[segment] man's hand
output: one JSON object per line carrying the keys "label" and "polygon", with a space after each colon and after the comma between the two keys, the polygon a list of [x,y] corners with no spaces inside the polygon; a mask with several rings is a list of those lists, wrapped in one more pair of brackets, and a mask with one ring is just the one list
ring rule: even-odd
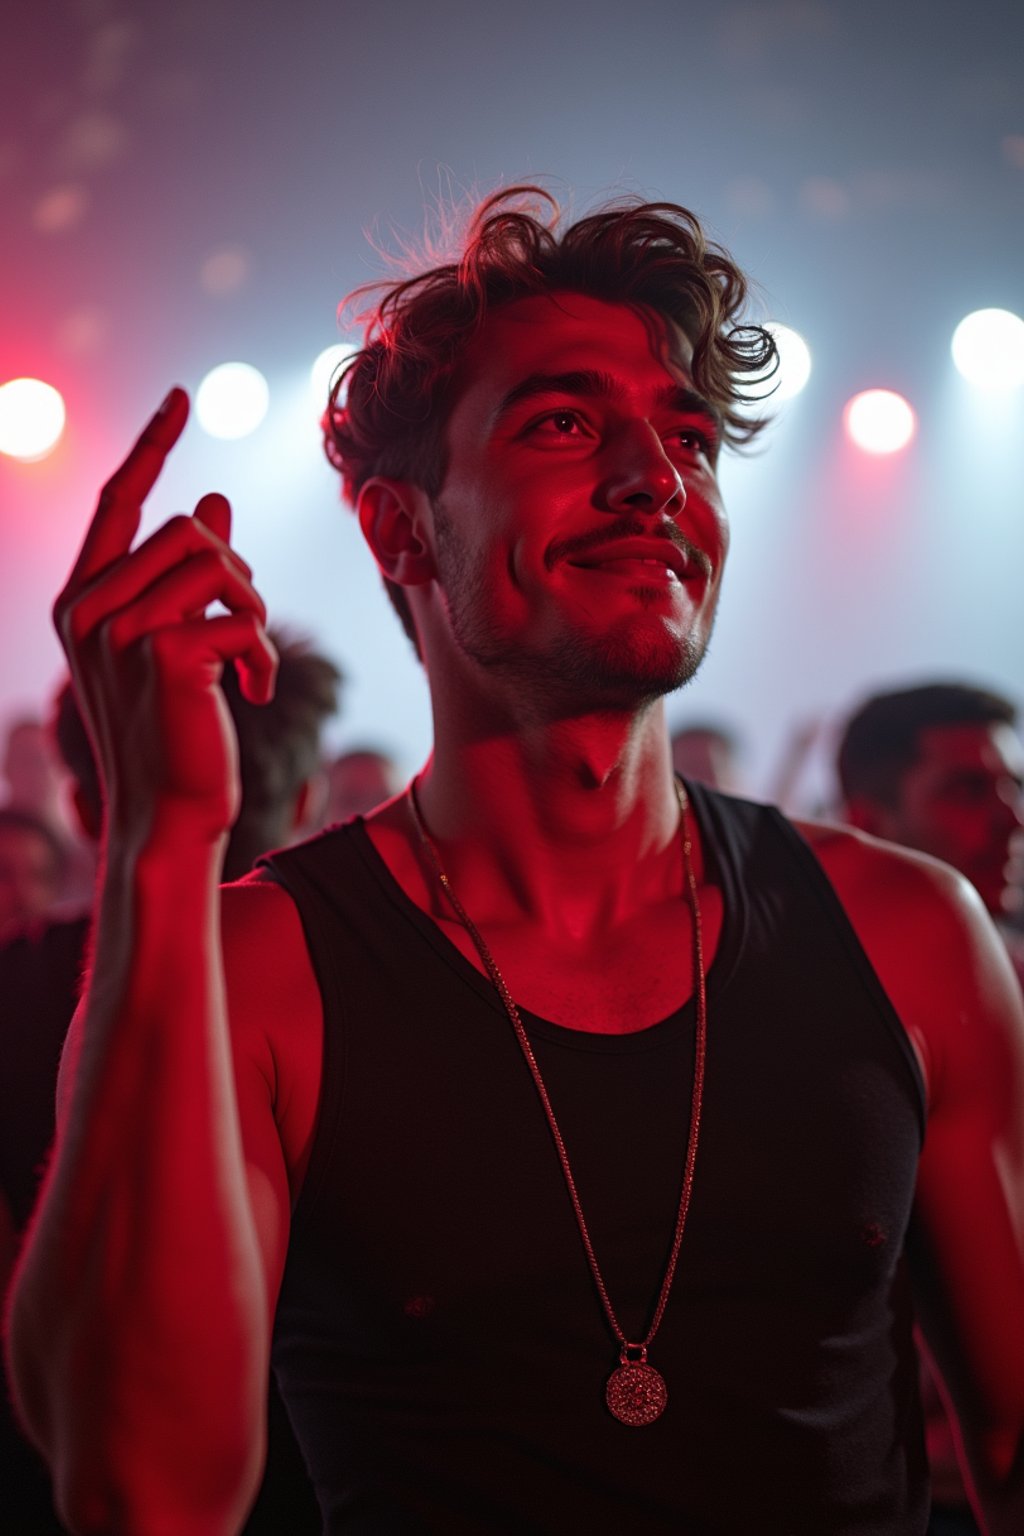
{"label": "man's hand", "polygon": [[[143,505],[188,418],[188,397],[175,387],[143,431],[129,455],[104,488],[75,565],[54,607],[54,620],[69,661],[79,704],[93,744],[107,800],[108,826],[133,835],[187,832],[205,841],[225,834],[237,815],[240,794],[235,733],[218,683],[226,661],[236,661],[244,694],[255,703],[272,697],[277,657],[265,630],[265,608],[251,581],[251,570],[229,546],[231,507],[221,495],[204,495],[191,516],[175,516],[133,551]],[[207,618],[206,608],[219,601],[228,612]]]}

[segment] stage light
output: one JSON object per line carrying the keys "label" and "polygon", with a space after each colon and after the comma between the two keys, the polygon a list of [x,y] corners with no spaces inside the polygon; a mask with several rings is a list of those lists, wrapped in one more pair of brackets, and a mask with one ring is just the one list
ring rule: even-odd
{"label": "stage light", "polygon": [[358,349],[356,346],[337,343],[323,350],[314,361],[311,371],[311,385],[314,404],[318,413],[322,413],[326,407],[332,379],[338,369],[354,356]]}
{"label": "stage light", "polygon": [[269,388],[266,380],[259,370],[246,363],[233,362],[220,365],[209,372],[200,384],[195,397],[196,414],[200,424],[209,435],[222,439],[238,439],[253,433],[265,417],[269,404]]}
{"label": "stage light", "polygon": [[65,425],[66,413],[63,398],[55,388],[38,379],[22,377],[7,382],[0,389],[0,453],[24,461],[38,460],[48,455],[59,441]]}
{"label": "stage light", "polygon": [[991,308],[976,311],[965,317],[956,328],[951,343],[951,353],[956,367],[963,377],[976,387],[994,390],[1014,389],[1024,384],[1024,321],[1014,313],[1001,309]]}
{"label": "stage light", "polygon": [[783,401],[793,398],[801,392],[808,382],[812,369],[812,360],[809,347],[800,334],[788,326],[775,322],[769,322],[765,327],[774,337],[779,354],[779,368],[774,381],[778,384],[771,397],[772,401]]}
{"label": "stage light", "polygon": [[900,394],[884,389],[872,389],[858,394],[848,402],[844,414],[847,433],[855,444],[864,451],[876,455],[883,455],[897,452],[908,444],[913,436],[916,424],[914,413],[908,402]]}

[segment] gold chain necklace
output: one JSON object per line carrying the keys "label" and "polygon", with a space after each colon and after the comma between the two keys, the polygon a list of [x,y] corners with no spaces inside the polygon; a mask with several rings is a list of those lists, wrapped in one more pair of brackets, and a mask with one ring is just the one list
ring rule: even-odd
{"label": "gold chain necklace", "polygon": [[610,1412],[626,1426],[644,1426],[661,1416],[668,1398],[665,1380],[647,1360],[648,1350],[660,1326],[674,1278],[692,1193],[703,1098],[707,1027],[706,982],[703,955],[701,916],[692,859],[692,840],[689,825],[687,796],[681,784],[676,780],[687,896],[693,922],[693,963],[696,1004],[695,1064],[688,1140],[681,1193],[673,1241],[650,1326],[643,1341],[629,1342],[617,1319],[594,1250],[564,1142],[540,1069],[517,1007],[487,945],[456,894],[441,863],[439,852],[428,832],[419,807],[414,780],[409,786],[408,797],[416,830],[440,884],[457,917],[471,939],[508,1015],[543,1107],[557,1152],[591,1273],[607,1319],[619,1347],[619,1363],[606,1382],[605,1399]]}

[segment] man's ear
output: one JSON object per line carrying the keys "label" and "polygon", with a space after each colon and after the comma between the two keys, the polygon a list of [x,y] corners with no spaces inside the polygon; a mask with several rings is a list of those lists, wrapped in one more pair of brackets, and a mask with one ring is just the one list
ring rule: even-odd
{"label": "man's ear", "polygon": [[377,475],[367,481],[359,492],[356,509],[362,531],[384,577],[400,586],[422,586],[434,577],[436,571],[431,540],[431,520],[429,500],[422,488],[405,481]]}

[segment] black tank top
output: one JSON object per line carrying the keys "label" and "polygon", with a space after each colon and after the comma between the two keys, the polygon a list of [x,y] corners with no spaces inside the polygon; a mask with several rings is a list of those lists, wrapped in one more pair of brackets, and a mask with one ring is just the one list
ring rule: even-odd
{"label": "black tank top", "polygon": [[[724,892],[725,921],[708,981],[708,1049],[702,1130],[692,1202],[673,1291],[651,1354],[670,1392],[664,1416],[645,1428],[624,1427],[607,1412],[602,1389],[618,1355],[593,1284],[549,1130],[506,1014],[492,987],[397,886],[358,820],[269,859],[268,867],[297,903],[324,1002],[323,1086],[314,1149],[296,1210],[275,1332],[274,1364],[331,1533],[586,1533],[590,1536],[884,1536],[919,1536],[927,1521],[927,1492],[904,1250],[925,1116],[922,1080],[906,1035],[813,853],[779,812],[691,787],[711,873]],[[567,1144],[601,1269],[627,1337],[644,1337],[664,1270],[679,1198],[693,1073],[693,1000],[659,1024],[625,1036],[593,1035],[523,1015]]]}

